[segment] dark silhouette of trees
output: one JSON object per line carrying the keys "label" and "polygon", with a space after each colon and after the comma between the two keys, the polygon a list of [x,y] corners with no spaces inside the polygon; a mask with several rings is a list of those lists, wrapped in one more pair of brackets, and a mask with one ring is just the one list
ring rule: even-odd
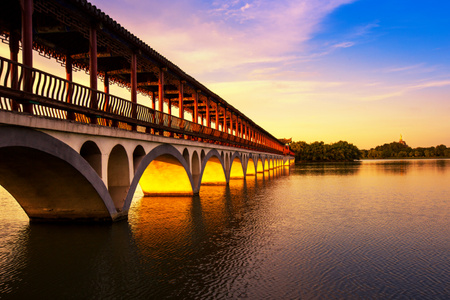
{"label": "dark silhouette of trees", "polygon": [[345,141],[341,141],[330,144],[325,144],[317,141],[310,144],[303,141],[293,142],[289,145],[295,154],[296,162],[339,162],[352,161],[362,159],[376,159],[399,158],[450,158],[450,149],[442,144],[435,147],[422,147],[412,148],[404,143],[397,142],[387,143],[368,150],[360,150],[355,146]]}
{"label": "dark silhouette of trees", "polygon": [[429,158],[442,157],[440,158],[450,157],[450,148],[448,148],[442,144],[435,147],[427,147],[429,148],[420,147],[414,148],[414,149],[403,143],[395,142],[390,143],[382,145],[376,147],[369,150],[362,150],[362,158],[369,159],[397,158]]}
{"label": "dark silhouette of trees", "polygon": [[308,144],[303,141],[298,142],[294,142],[290,144],[291,150],[295,153],[296,161],[317,162],[325,162],[348,161],[352,161],[357,160],[361,158],[361,151],[355,146],[345,141],[340,141],[336,143],[330,144],[324,144],[324,142],[315,142]]}

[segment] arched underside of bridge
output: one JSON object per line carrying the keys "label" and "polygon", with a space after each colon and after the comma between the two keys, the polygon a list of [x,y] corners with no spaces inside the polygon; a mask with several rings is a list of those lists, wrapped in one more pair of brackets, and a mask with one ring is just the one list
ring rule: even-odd
{"label": "arched underside of bridge", "polygon": [[193,195],[193,189],[189,177],[182,163],[178,159],[173,156],[168,154],[164,154],[153,160],[145,170],[139,182],[140,185],[143,191],[145,196],[160,195],[170,196],[173,195]]}
{"label": "arched underside of bridge", "polygon": [[257,162],[257,173],[263,173],[264,171],[264,167],[262,162],[260,158],[259,158]]}
{"label": "arched underside of bridge", "polygon": [[246,171],[246,176],[254,176],[256,175],[255,166],[254,160],[251,157],[248,159]]}
{"label": "arched underside of bridge", "polygon": [[35,130],[16,127],[0,127],[0,183],[18,202],[32,221],[47,220],[66,220],[70,221],[77,220],[114,220],[123,216],[116,208],[106,187],[96,172],[83,157],[67,145],[51,136]]}
{"label": "arched underside of bridge", "polygon": [[237,154],[235,154],[234,157],[233,159],[232,157],[232,161],[230,173],[230,179],[240,179],[244,178],[244,174],[243,165],[241,161],[241,160]]}
{"label": "arched underside of bridge", "polygon": [[[131,205],[132,199],[139,183],[145,196],[174,196],[191,195],[198,192],[198,189],[194,189],[194,180],[189,170],[189,166],[186,160],[186,154],[182,155],[176,148],[168,144],[162,144],[154,149],[144,157],[141,160],[135,171],[134,178],[126,196],[123,210],[128,211]],[[193,161],[198,161],[198,155],[193,157]],[[194,168],[194,173],[199,171]]]}
{"label": "arched underside of bridge", "polygon": [[[200,180],[202,185],[226,185],[227,181],[226,175],[224,159],[222,158],[217,150],[214,149],[209,151],[202,162],[202,169],[203,171],[200,176],[201,180]],[[198,190],[200,190],[200,186],[198,186]]]}

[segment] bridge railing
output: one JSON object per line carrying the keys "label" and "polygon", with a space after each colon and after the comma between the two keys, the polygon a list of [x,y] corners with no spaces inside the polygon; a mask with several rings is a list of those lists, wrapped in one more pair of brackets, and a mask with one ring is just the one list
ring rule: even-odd
{"label": "bridge railing", "polygon": [[161,112],[140,104],[78,84],[37,69],[27,67],[19,63],[0,57],[0,110],[5,110],[31,113],[36,115],[60,119],[65,119],[88,123],[94,123],[105,126],[115,126],[130,129],[134,126],[141,126],[147,129],[152,129],[160,134],[164,131],[182,136],[189,136],[200,138],[204,141],[213,142],[280,154],[284,152],[246,139]]}

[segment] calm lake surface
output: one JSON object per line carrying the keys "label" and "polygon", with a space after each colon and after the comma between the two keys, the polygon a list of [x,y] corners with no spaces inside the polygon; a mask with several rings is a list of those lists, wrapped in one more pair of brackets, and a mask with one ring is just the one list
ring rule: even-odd
{"label": "calm lake surface", "polygon": [[233,180],[229,186],[204,186],[199,197],[136,198],[128,221],[110,225],[80,225],[30,224],[23,210],[4,190],[0,190],[0,299],[235,299],[239,298],[258,299],[450,299],[450,160],[391,160],[387,161],[367,161],[349,164],[312,164],[292,167],[288,177],[278,171],[246,180]]}

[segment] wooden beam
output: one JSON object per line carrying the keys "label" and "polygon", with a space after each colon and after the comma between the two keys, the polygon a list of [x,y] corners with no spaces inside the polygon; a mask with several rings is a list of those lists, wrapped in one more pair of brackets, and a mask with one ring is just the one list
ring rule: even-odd
{"label": "wooden beam", "polygon": [[[84,59],[89,59],[90,57],[90,53],[80,53],[78,54],[73,54],[72,53],[71,58],[75,60]],[[102,53],[97,53],[97,58],[114,57],[122,57],[120,56],[114,56],[109,52],[100,52]]]}

